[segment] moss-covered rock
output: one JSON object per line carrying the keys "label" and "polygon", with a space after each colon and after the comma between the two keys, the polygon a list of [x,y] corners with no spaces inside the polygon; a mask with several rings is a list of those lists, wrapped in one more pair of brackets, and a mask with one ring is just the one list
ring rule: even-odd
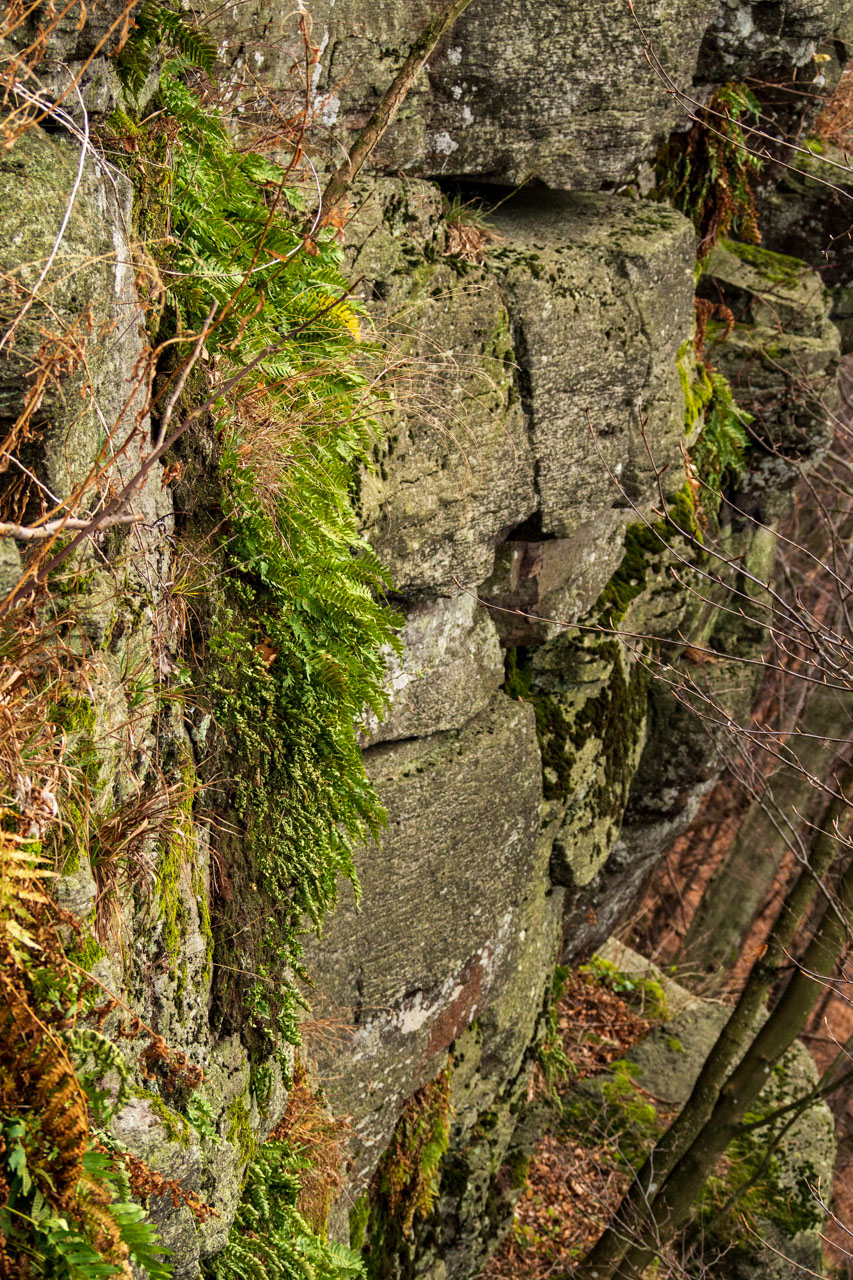
{"label": "moss-covered rock", "polygon": [[397,591],[429,590],[450,594],[489,575],[496,544],[513,525],[525,519],[536,507],[532,456],[514,378],[514,357],[509,320],[498,284],[482,267],[461,268],[443,256],[442,197],[433,185],[382,180],[365,201],[351,229],[353,271],[370,279],[371,309],[393,351],[407,360],[407,381],[395,387],[395,407],[375,456],[375,469],[361,480],[361,505],[365,531],[378,555],[391,571]]}

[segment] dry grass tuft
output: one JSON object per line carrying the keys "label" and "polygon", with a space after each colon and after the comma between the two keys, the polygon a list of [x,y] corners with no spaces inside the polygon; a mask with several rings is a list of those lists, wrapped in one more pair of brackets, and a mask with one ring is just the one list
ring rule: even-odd
{"label": "dry grass tuft", "polygon": [[815,124],[814,132],[817,137],[845,149],[853,147],[853,68],[847,68],[842,74],[841,80],[819,115]]}
{"label": "dry grass tuft", "polygon": [[333,1117],[311,1088],[305,1068],[298,1061],[295,1068],[293,1086],[288,1096],[286,1114],[270,1135],[269,1140],[286,1142],[301,1165],[301,1184],[297,1207],[315,1230],[323,1230],[334,1193],[344,1184],[345,1150],[351,1131],[350,1117]]}

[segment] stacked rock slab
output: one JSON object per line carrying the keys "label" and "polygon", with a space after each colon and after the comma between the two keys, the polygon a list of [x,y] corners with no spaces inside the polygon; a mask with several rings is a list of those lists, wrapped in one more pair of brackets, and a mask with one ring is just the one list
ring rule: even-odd
{"label": "stacked rock slab", "polygon": [[[562,944],[573,957],[630,904],[640,873],[686,816],[713,768],[640,681],[637,654],[619,641],[590,645],[572,624],[589,617],[624,556],[625,528],[648,519],[679,490],[685,407],[676,359],[692,336],[695,241],[689,221],[666,207],[637,199],[659,143],[683,121],[674,97],[644,56],[650,40],[679,85],[744,73],[742,49],[760,65],[803,66],[851,10],[842,0],[790,0],[780,5],[681,0],[629,7],[620,0],[475,1],[437,50],[376,155],[347,238],[354,276],[364,276],[379,338],[410,362],[372,472],[360,478],[364,528],[391,571],[406,621],[401,658],[389,658],[390,716],[365,728],[366,766],[390,813],[383,845],[360,850],[361,909],[348,897],[307,952],[317,1014],[346,1028],[316,1059],[331,1107],[354,1117],[354,1160],[343,1206],[367,1185],[409,1097],[452,1059],[452,1138],[435,1216],[418,1227],[405,1271],[439,1279],[476,1274],[517,1189],[509,1172],[524,1143],[518,1122],[545,992]],[[179,1278],[196,1279],[199,1259],[220,1249],[236,1207],[247,1154],[283,1114],[286,1093],[276,1063],[254,1061],[237,1033],[220,1038],[211,1026],[207,846],[198,829],[197,878],[146,904],[123,903],[129,972],[105,975],[178,1047],[191,1044],[211,1083],[219,1141],[175,1130],[175,1114],[152,1098],[136,1097],[119,1135],[155,1167],[195,1188],[220,1211],[198,1234],[187,1211],[155,1203]],[[96,306],[88,357],[100,408],[114,422],[141,357],[141,319],[127,231],[129,195],[87,168],[61,254],[86,296],[58,301],[65,318]],[[378,100],[434,6],[423,0],[317,0],[310,8],[320,57],[314,91],[324,142],[345,143]],[[77,159],[63,138],[35,129],[4,158],[2,176],[19,264],[46,260],[61,222]],[[481,266],[448,257],[438,180],[527,187],[494,215],[499,240]],[[261,69],[271,90],[287,88],[291,54],[282,44],[281,11],[259,1],[218,10],[214,20],[225,65]],[[122,665],[161,651],[146,584],[132,583],[103,626],[121,623],[108,667],[90,694],[107,736]],[[51,440],[51,485],[61,492],[95,458],[102,442],[86,414]],[[687,605],[668,590],[661,562],[631,600],[634,631],[679,627]],[[80,70],[124,6],[104,0],[83,32],[62,23],[47,54]],[[153,578],[166,576],[171,502],[153,478],[142,494]],[[81,86],[92,120],[113,108],[119,89],[108,61],[96,55]],[[98,888],[85,862],[59,891],[84,915],[91,913]],[[159,963],[171,919],[174,964]],[[831,338],[820,328],[821,358],[829,371]],[[21,394],[21,369],[0,392]],[[188,745],[173,726],[175,760]]]}
{"label": "stacked rock slab", "polygon": [[[363,183],[349,235],[354,272],[372,282],[366,294],[382,334],[417,363],[421,382],[405,389],[360,494],[365,530],[392,572],[407,615],[404,653],[389,669],[390,717],[366,746],[368,767],[391,814],[385,847],[361,853],[362,906],[339,911],[309,955],[319,998],[353,1029],[318,1061],[331,1105],[353,1114],[357,1141],[352,1193],[366,1185],[409,1095],[452,1061],[455,1116],[438,1209],[399,1260],[400,1274],[473,1276],[513,1196],[507,1171],[518,1156],[518,1086],[531,1062],[538,1008],[559,950],[571,957],[600,938],[629,906],[649,866],[695,811],[717,767],[701,734],[641,678],[637,656],[616,640],[603,645],[564,625],[597,618],[595,604],[625,556],[625,528],[655,517],[684,481],[679,452],[687,415],[676,361],[692,337],[695,241],[690,223],[666,207],[601,191],[639,175],[675,122],[671,98],[643,64],[643,39],[625,8],[487,12],[475,2],[436,52],[373,160],[387,175]],[[326,127],[342,138],[365,117],[425,14],[414,5],[381,4],[369,16],[351,0],[313,8],[314,39],[324,52],[316,99]],[[751,21],[749,47],[761,65],[802,64],[843,15],[806,4],[788,7],[774,36],[749,6],[670,6],[645,28],[682,84],[711,64],[718,80],[739,64],[738,33]],[[489,221],[499,238],[480,265],[448,257],[437,178],[512,186],[533,176],[538,182],[507,199]],[[700,640],[712,626],[673,591],[661,556],[631,604],[625,630],[659,635],[693,621]],[[831,378],[837,353],[818,279],[806,272],[812,290],[819,372]],[[758,577],[772,563],[772,535],[741,532],[743,552]],[[493,656],[498,636],[509,664],[526,668],[524,689],[510,677],[500,691]],[[505,997],[522,971],[526,1013]],[[520,760],[537,761],[541,785],[519,773]],[[632,92],[615,101],[612,84],[629,79]],[[553,726],[564,724],[555,765]],[[497,1050],[509,1035],[517,1052]]]}

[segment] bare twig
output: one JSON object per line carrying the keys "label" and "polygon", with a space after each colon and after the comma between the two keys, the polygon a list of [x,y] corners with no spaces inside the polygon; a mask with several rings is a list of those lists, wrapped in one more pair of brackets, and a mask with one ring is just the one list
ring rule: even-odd
{"label": "bare twig", "polygon": [[343,201],[358,173],[385,133],[409,92],[416,77],[423,67],[441,37],[470,4],[471,0],[451,0],[443,5],[426,26],[420,37],[416,40],[403,64],[353,145],[346,160],[331,177],[323,196],[323,215],[326,222]]}

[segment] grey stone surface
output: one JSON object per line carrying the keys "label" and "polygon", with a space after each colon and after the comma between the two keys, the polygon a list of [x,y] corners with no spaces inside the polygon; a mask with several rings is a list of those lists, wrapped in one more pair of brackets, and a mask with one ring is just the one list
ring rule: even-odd
{"label": "grey stone surface", "polygon": [[[573,622],[589,610],[622,558],[624,527],[660,502],[648,451],[677,489],[685,418],[675,354],[691,336],[695,234],[680,214],[600,187],[642,186],[658,144],[679,121],[677,105],[645,61],[642,36],[624,0],[476,0],[431,59],[374,159],[385,177],[361,183],[347,244],[352,278],[363,277],[377,339],[415,372],[398,380],[373,471],[360,479],[363,524],[403,599],[405,652],[389,663],[390,716],[367,730],[367,764],[391,815],[383,845],[360,851],[361,909],[345,889],[340,910],[306,949],[316,1015],[340,1026],[315,1052],[332,1110],[355,1117],[355,1163],[346,1195],[357,1193],[375,1166],[406,1100],[454,1054],[451,1151],[434,1216],[418,1229],[415,1268],[435,1279],[472,1276],[507,1217],[525,1139],[519,1124],[546,986],[561,942],[563,903],[569,899],[568,950],[574,955],[628,906],[646,869],[692,812],[715,767],[686,727],[638,690],[619,703],[637,666],[625,652],[586,647],[553,623],[481,612],[459,586],[478,586],[495,604]],[[122,939],[132,964],[101,963],[146,1018],[201,1065],[218,1138],[200,1138],[155,1097],[137,1096],[116,1123],[127,1145],[216,1205],[221,1214],[197,1232],[186,1211],[153,1205],[184,1280],[225,1242],[252,1142],[268,1133],[287,1105],[280,1064],[255,1048],[255,1065],[269,1070],[270,1093],[259,1100],[245,1044],[212,1032],[207,839],[198,826],[180,849],[147,846],[144,883],[120,895]],[[138,464],[150,431],[135,373],[146,338],[133,265],[131,191],[88,162],[54,265],[0,375],[0,418],[10,420],[48,325],[86,345],[73,371],[49,386],[42,407],[51,427],[40,476],[64,499],[90,470],[108,433],[115,437],[107,481],[119,485]],[[720,251],[708,276],[746,306],[720,360],[788,447],[824,439],[815,403],[790,405],[802,369],[829,380],[837,350],[816,278],[796,267],[777,273]],[[128,737],[123,671],[160,666],[163,624],[158,593],[168,565],[169,500],[155,475],[140,496],[144,554],[120,586],[95,578],[90,639],[112,651],[91,669],[91,696],[104,749],[100,781],[125,794],[124,762],[151,758],[153,713],[138,713]],[[637,1],[636,12],[677,83],[690,87],[703,41],[702,68],[748,75],[757,64],[803,65],[850,5],[800,0],[769,6],[730,0]],[[427,0],[314,0],[313,35],[322,52],[313,87],[324,144],[346,142],[379,98],[433,7]],[[4,221],[0,268],[19,292],[0,301],[6,324],[50,254],[76,179],[77,143],[34,129],[0,160]],[[574,195],[531,185],[492,217],[499,239],[481,266],[448,258],[443,196],[422,174],[509,184],[533,178]],[[285,97],[294,56],[283,9],[253,0],[214,16],[224,62],[266,72],[274,92]],[[505,698],[499,638],[533,649],[534,688],[575,732],[563,761],[543,761],[531,702]],[[79,33],[64,19],[47,52],[70,62],[51,71],[48,86],[60,92],[123,6],[105,0]],[[653,579],[627,617],[636,630],[675,631],[686,610]],[[88,112],[102,115],[117,101],[114,67],[97,57],[82,88]],[[98,886],[85,859],[59,893],[90,919]],[[664,1075],[683,1092],[694,1059],[684,1054]],[[17,571],[16,552],[0,565],[0,586]],[[181,724],[168,724],[171,743],[187,748]],[[701,1033],[682,1010],[685,1037]]]}
{"label": "grey stone surface", "polygon": [[543,551],[542,584],[515,605],[547,604],[574,618],[593,601],[619,561],[621,530],[660,500],[649,455],[677,481],[684,413],[675,357],[692,324],[694,234],[684,217],[661,206],[637,205],[623,197],[532,193],[509,202],[492,219],[501,239],[485,267],[460,270],[436,257],[441,247],[440,207],[426,184],[382,181],[356,218],[352,265],[378,283],[377,320],[417,363],[418,392],[407,401],[403,388],[373,474],[362,479],[363,524],[374,547],[390,567],[399,591],[450,590],[496,575],[486,595],[502,604],[517,572],[511,564],[492,567],[495,545],[534,514],[541,534],[560,543]]}
{"label": "grey stone surface", "polygon": [[363,904],[359,911],[348,893],[325,929],[322,941],[308,945],[308,967],[315,985],[314,1008],[318,1017],[339,1017],[353,1029],[320,1064],[333,1110],[354,1116],[357,1187],[368,1177],[392,1131],[405,1099],[438,1071],[450,1045],[510,985],[524,951],[530,902],[543,901],[547,855],[539,840],[540,779],[532,711],[499,695],[461,731],[372,748],[366,756],[369,773],[389,811],[389,829],[380,846],[363,850],[357,861]]}
{"label": "grey stone surface", "polygon": [[[100,489],[119,488],[134,474],[148,440],[147,382],[141,360],[145,336],[145,316],[136,290],[131,231],[133,194],[128,180],[114,169],[108,172],[87,154],[78,185],[79,144],[62,135],[50,135],[33,126],[0,159],[0,196],[6,216],[0,254],[0,268],[4,273],[0,302],[4,332],[38,288],[36,296],[17,326],[0,368],[0,420],[11,421],[19,409],[22,390],[33,388],[37,367],[48,371],[37,413],[42,439],[39,448],[24,449],[24,457],[38,467],[41,480],[58,499],[70,500],[97,464],[102,470]],[[170,498],[160,484],[160,468],[155,468],[136,498],[135,507],[156,530],[144,538],[154,556],[170,525]],[[86,500],[91,504],[98,486],[91,486]]]}
{"label": "grey stone surface", "polygon": [[763,195],[759,213],[765,245],[771,249],[806,261],[819,272],[820,278],[832,291],[832,320],[841,329],[843,350],[848,353],[853,347],[853,257],[851,251],[850,212],[853,183],[845,153],[833,144],[810,139],[805,145],[815,151],[814,155],[795,154],[772,188]]}
{"label": "grey stone surface", "polygon": [[[785,0],[770,4],[754,0],[720,0],[703,43],[700,59],[700,74],[710,79],[723,80],[740,79],[766,69],[777,72],[795,67],[808,67],[819,44],[848,25],[853,7],[848,0]],[[808,75],[802,78],[808,83]]]}
{"label": "grey stone surface", "polygon": [[436,1276],[441,1266],[461,1280],[477,1275],[509,1223],[512,1209],[523,1189],[522,1173],[537,1130],[527,1114],[528,1088],[541,1029],[543,1006],[560,942],[563,892],[558,889],[543,897],[531,896],[522,920],[524,933],[515,971],[497,998],[453,1046],[451,1090],[452,1119],[449,1150],[436,1204],[428,1222],[419,1230],[417,1253],[422,1274]]}
{"label": "grey stone surface", "polygon": [[400,655],[389,654],[386,685],[391,701],[390,709],[381,723],[371,719],[362,743],[366,746],[402,738],[423,737],[436,732],[458,728],[484,708],[503,681],[504,671],[497,631],[488,611],[468,592],[452,598],[438,598],[413,602],[405,607],[406,622],[400,637],[405,647]]}
{"label": "grey stone surface", "polygon": [[[636,204],[625,197],[528,193],[502,207],[493,220],[505,243],[492,256],[509,304],[536,467],[542,531],[564,539],[580,533],[593,519],[602,544],[613,530],[637,518],[633,505],[645,509],[660,500],[648,453],[659,466],[675,463],[684,427],[684,412],[676,364],[677,351],[692,323],[694,232],[684,217],[663,206]],[[609,578],[613,561],[605,554],[600,565],[600,586]]]}
{"label": "grey stone surface", "polygon": [[[536,177],[552,187],[598,189],[602,183],[624,183],[653,152],[679,119],[676,106],[645,60],[642,37],[628,7],[617,0],[551,0],[532,6],[521,0],[474,0],[429,60],[428,71],[416,84],[376,158],[379,165],[418,173],[477,176],[492,182],[514,184]],[[423,0],[386,0],[367,8],[357,0],[316,0],[313,9],[314,39],[324,50],[324,68],[317,85],[317,110],[326,128],[343,138],[389,84],[409,45],[433,9]],[[638,10],[671,75],[682,85],[691,83],[702,38],[714,10],[713,0],[672,0]]]}
{"label": "grey stone surface", "polygon": [[608,531],[599,519],[589,520],[569,538],[528,539],[510,538],[498,547],[492,574],[479,589],[479,596],[494,606],[492,615],[502,643],[508,646],[535,647],[559,634],[564,625],[577,620],[592,609],[603,585],[618,567],[624,555],[624,531],[621,521]]}
{"label": "grey stone surface", "polygon": [[396,387],[395,407],[376,457],[376,469],[362,478],[361,499],[364,528],[375,550],[390,569],[397,591],[453,593],[485,578],[491,570],[495,545],[535,508],[533,458],[515,385],[510,325],[498,282],[481,268],[462,273],[442,256],[441,198],[434,186],[383,180],[364,203],[352,231],[352,270],[366,276],[381,299],[371,307],[393,357],[405,358],[408,378]]}

